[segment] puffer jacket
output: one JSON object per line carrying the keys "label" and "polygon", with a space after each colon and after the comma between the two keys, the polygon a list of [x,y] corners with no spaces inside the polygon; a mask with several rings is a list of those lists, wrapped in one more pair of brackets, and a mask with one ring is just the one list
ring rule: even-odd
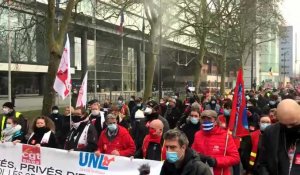
{"label": "puffer jacket", "polygon": [[218,126],[216,126],[210,131],[205,131],[201,130],[196,133],[195,135],[194,142],[192,146],[192,149],[201,154],[215,158],[217,163],[216,164],[214,168],[213,166],[214,175],[221,175],[223,170],[223,175],[230,175],[230,167],[239,163],[240,159],[239,154],[233,139],[231,135],[228,136],[228,143],[225,157],[224,155],[225,147],[226,143],[227,131]]}
{"label": "puffer jacket", "polygon": [[98,150],[102,153],[107,154],[111,154],[112,151],[117,150],[120,154],[120,156],[124,156],[129,157],[134,155],[136,148],[133,140],[131,136],[127,130],[123,127],[119,125],[118,126],[118,132],[116,136],[113,140],[109,140],[107,136],[107,128],[104,130],[102,132],[99,138],[98,143]]}

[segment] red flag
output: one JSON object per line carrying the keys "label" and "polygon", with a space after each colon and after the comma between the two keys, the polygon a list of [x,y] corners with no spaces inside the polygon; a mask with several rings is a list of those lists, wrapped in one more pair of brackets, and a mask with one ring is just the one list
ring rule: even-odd
{"label": "red flag", "polygon": [[124,11],[125,10],[121,9],[120,16],[120,25],[118,27],[118,31],[121,35],[123,33],[123,29],[124,21],[125,17],[124,19]]}
{"label": "red flag", "polygon": [[87,82],[88,72],[86,72],[86,73],[81,86],[79,91],[77,100],[76,107],[84,107],[86,105],[87,101]]}
{"label": "red flag", "polygon": [[71,81],[70,56],[70,47],[69,38],[67,34],[67,38],[62,56],[60,62],[58,69],[53,87],[56,92],[64,99],[70,94],[71,88]]}
{"label": "red flag", "polygon": [[246,105],[246,101],[244,89],[243,73],[242,69],[239,69],[234,94],[232,108],[229,124],[229,129],[232,133],[233,137],[240,137],[244,136],[249,135],[248,125],[247,112]]}

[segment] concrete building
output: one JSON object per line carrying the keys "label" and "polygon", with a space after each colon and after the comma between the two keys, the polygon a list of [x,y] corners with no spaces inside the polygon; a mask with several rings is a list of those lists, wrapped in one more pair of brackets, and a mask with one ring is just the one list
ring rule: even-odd
{"label": "concrete building", "polygon": [[[125,11],[125,16],[123,40],[123,52],[121,49],[121,37],[117,30],[120,20],[119,15],[113,15],[120,12],[120,7],[110,5],[108,0],[96,1],[101,4],[94,18],[93,15],[94,5],[90,1],[84,0],[78,5],[77,10],[76,19],[71,22],[69,29],[69,34],[71,49],[71,67],[73,87],[78,87],[81,83],[82,74],[87,70],[89,71],[88,84],[88,91],[92,93],[95,87],[97,92],[106,91],[121,91],[121,77],[123,77],[124,87],[124,91],[143,91],[144,85],[145,60],[149,55],[149,49],[150,47],[148,39],[149,27],[148,21],[144,19],[145,29],[143,32],[143,9],[141,5],[137,5],[131,10]],[[12,54],[12,85],[14,94],[43,94],[43,91],[46,79],[49,59],[45,27],[46,27],[44,15],[45,15],[47,1],[40,0],[28,6],[22,6],[16,0],[11,7],[10,16],[6,6],[1,7],[0,20],[0,29],[7,29],[9,20],[13,31],[11,34],[12,42],[11,46]],[[185,81],[192,81],[194,63],[198,48],[194,45],[190,38],[180,37],[163,40],[162,49],[162,74],[163,88],[170,88],[185,87]],[[7,30],[0,30],[0,95],[8,95],[8,51],[7,38],[8,34]],[[215,82],[220,81],[217,77],[217,73],[212,70],[214,63],[210,63],[206,72],[212,78],[204,78],[202,84],[205,85],[213,80]],[[156,69],[153,89],[157,89],[157,69]],[[25,26],[32,26],[24,30],[16,30]],[[61,8],[57,13],[57,20],[61,18],[60,14]],[[205,60],[212,60],[208,54]],[[96,43],[95,40],[94,31],[96,31]],[[169,18],[163,20],[171,22]],[[111,15],[111,18],[105,19]],[[231,84],[227,82],[228,87]],[[62,7],[66,4],[62,3]]]}
{"label": "concrete building", "polygon": [[286,83],[291,81],[292,80],[298,79],[298,78],[300,74],[300,67],[299,48],[300,50],[298,43],[299,38],[298,34],[293,26],[284,26],[286,27],[282,27],[283,34],[281,38],[280,39],[280,43],[279,48],[280,48],[279,52],[280,58],[280,79],[283,84],[287,84]]}

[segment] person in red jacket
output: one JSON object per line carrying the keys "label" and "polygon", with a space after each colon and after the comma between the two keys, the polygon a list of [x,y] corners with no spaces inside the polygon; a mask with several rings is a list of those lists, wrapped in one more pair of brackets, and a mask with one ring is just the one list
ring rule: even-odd
{"label": "person in red jacket", "polygon": [[154,119],[156,120],[151,121],[149,127],[149,134],[145,137],[143,142],[142,149],[143,158],[151,160],[156,160],[160,161],[161,160],[165,160],[166,156],[166,150],[164,146],[163,148],[163,142],[162,138],[163,128],[164,127],[163,122],[158,119]]}
{"label": "person in red jacket", "polygon": [[117,125],[117,116],[116,116],[112,114],[108,114],[107,117],[107,122],[106,120],[107,127],[106,129],[102,131],[98,141],[98,148],[95,153],[98,157],[101,153],[105,154],[109,154],[119,156],[124,156],[129,157],[134,155],[136,148],[134,142],[127,129],[119,125]]}
{"label": "person in red jacket", "polygon": [[[239,154],[233,139],[230,135],[227,134],[227,131],[220,127],[218,121],[217,113],[212,110],[206,110],[201,113],[201,117],[202,129],[195,134],[194,142],[192,146],[192,149],[199,153],[201,158],[203,162],[206,162],[209,166],[213,168],[214,175],[230,175],[230,167],[239,163],[240,159]],[[228,140],[227,145],[226,140]]]}

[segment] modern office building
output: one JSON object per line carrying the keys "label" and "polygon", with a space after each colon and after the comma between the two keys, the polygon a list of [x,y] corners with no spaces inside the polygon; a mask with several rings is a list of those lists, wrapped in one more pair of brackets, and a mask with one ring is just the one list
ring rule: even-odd
{"label": "modern office building", "polygon": [[299,78],[300,72],[300,59],[298,55],[299,53],[300,46],[298,46],[298,41],[299,37],[298,34],[293,26],[284,26],[286,27],[282,27],[283,34],[280,40],[279,48],[280,48],[279,52],[280,58],[280,76],[281,82],[286,83],[294,79],[294,80]]}

